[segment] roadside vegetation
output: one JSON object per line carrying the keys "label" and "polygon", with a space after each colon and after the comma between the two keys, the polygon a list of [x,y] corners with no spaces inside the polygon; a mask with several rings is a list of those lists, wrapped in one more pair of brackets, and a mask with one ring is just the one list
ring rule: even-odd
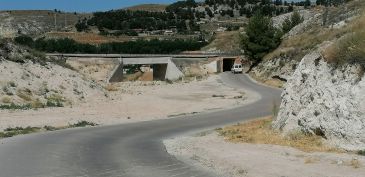
{"label": "roadside vegetation", "polygon": [[325,58],[329,63],[333,63],[337,65],[341,65],[349,63],[350,64],[360,64],[365,70],[365,28],[364,30],[365,22],[365,9],[363,14],[355,20],[347,27],[344,35],[331,46],[323,52]]}
{"label": "roadside vegetation", "polygon": [[29,126],[24,128],[22,127],[7,128],[2,132],[0,132],[0,138],[6,138],[13,137],[18,135],[22,135],[40,132],[53,131],[71,128],[84,127],[89,127],[98,126],[98,124],[92,122],[84,121],[83,121],[76,122],[78,123],[67,125],[69,126],[61,127],[46,126],[42,127],[31,127]]}
{"label": "roadside vegetation", "polygon": [[217,129],[218,133],[222,136],[228,141],[237,143],[238,142],[242,143],[263,144],[270,144],[275,145],[286,146],[296,148],[305,152],[341,152],[341,150],[334,148],[326,146],[322,140],[323,139],[319,136],[308,134],[299,131],[297,132],[292,132],[284,136],[277,131],[272,129],[272,117],[268,117],[260,119],[251,121],[240,124],[235,125],[226,127],[222,129]]}
{"label": "roadside vegetation", "polygon": [[[355,58],[357,60],[353,55],[361,55],[361,51],[364,51],[361,45],[363,43],[361,40],[361,32],[363,25],[363,18],[360,17],[356,20],[354,20],[345,26],[337,28],[332,26],[341,20],[345,20],[343,16],[350,12],[356,12],[360,9],[364,9],[365,5],[364,1],[348,1],[346,5],[341,5],[345,1],[328,1],[328,7],[319,7],[324,11],[321,18],[321,24],[310,24],[307,26],[305,31],[297,35],[284,38],[280,45],[275,50],[264,57],[264,60],[272,60],[280,57],[284,57],[299,61],[309,52],[325,41],[329,41],[338,40],[333,47],[329,48],[323,53],[327,61],[334,63],[345,63],[340,61],[351,61]],[[345,47],[353,44],[357,44],[350,47]],[[353,39],[360,39],[357,42]],[[356,34],[349,35],[349,34],[354,33]]]}

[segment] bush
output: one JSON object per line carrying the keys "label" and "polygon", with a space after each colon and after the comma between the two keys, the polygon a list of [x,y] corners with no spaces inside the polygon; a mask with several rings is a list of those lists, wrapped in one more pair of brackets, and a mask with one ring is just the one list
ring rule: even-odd
{"label": "bush", "polygon": [[9,104],[11,105],[0,105],[0,109],[15,110],[27,110],[32,108],[30,104],[21,105],[17,105],[13,103]]}
{"label": "bush", "polygon": [[359,155],[365,156],[365,149],[363,150],[361,150],[356,153]]}
{"label": "bush", "polygon": [[22,36],[18,36],[14,38],[14,41],[18,44],[24,45],[27,46],[33,46],[34,41],[33,40],[31,37],[24,35],[20,35]]}
{"label": "bush", "polygon": [[97,126],[98,124],[92,122],[84,121],[80,121],[76,123],[68,126],[71,128],[78,127],[80,127],[93,126]]}
{"label": "bush", "polygon": [[46,106],[49,107],[61,107],[65,106],[63,104],[65,101],[64,97],[60,96],[62,95],[54,94],[50,95],[52,96],[47,97],[47,101]]}
{"label": "bush", "polygon": [[38,132],[42,129],[38,127],[31,127],[29,126],[25,128],[22,127],[8,128],[3,131],[5,132],[0,132],[0,137],[5,138],[12,137],[18,135],[27,134],[31,133]]}
{"label": "bush", "polygon": [[327,62],[337,64],[335,65],[352,64],[360,64],[364,69],[365,67],[365,31],[363,28],[365,24],[365,13],[359,19],[355,20],[349,28],[349,33],[347,34],[331,46],[324,51],[324,56]]}
{"label": "bush", "polygon": [[298,11],[294,11],[290,18],[288,17],[285,19],[282,25],[282,29],[284,33],[287,33],[293,28],[304,21],[303,17],[300,15]]}

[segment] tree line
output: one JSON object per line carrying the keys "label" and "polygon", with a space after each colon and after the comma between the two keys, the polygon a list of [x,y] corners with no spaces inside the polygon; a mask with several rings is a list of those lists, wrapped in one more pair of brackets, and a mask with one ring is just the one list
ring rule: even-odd
{"label": "tree line", "polygon": [[15,38],[14,41],[19,44],[41,51],[49,53],[79,53],[102,54],[122,53],[129,54],[174,54],[179,53],[183,51],[187,51],[198,50],[208,44],[206,43],[193,40],[157,40],[157,39],[148,41],[146,40],[141,40],[125,42],[118,42],[104,43],[99,45],[95,45],[79,43],[73,40],[68,38],[58,39],[49,39],[41,38],[34,40],[28,36],[22,35]]}
{"label": "tree line", "polygon": [[[94,26],[98,28],[101,34],[108,35],[126,35],[133,36],[137,35],[136,32],[131,32],[137,29],[140,29],[144,31],[163,30],[174,28],[176,28],[178,33],[185,34],[194,31],[200,31],[200,27],[196,22],[205,17],[213,17],[217,14],[224,16],[234,17],[235,15],[234,11],[238,11],[240,16],[245,16],[250,17],[258,11],[264,15],[269,16],[278,15],[294,11],[294,6],[302,6],[309,7],[312,3],[308,0],[288,3],[287,1],[277,0],[273,1],[269,0],[207,0],[198,3],[194,0],[188,0],[184,1],[179,1],[167,6],[165,12],[134,11],[126,10],[113,10],[105,12],[97,12],[93,13],[93,17],[89,19],[86,18],[79,20],[75,26],[78,31],[88,31],[91,26]],[[232,9],[218,10],[218,5],[228,5]],[[209,5],[202,11],[196,9],[196,8],[202,5]],[[317,0],[320,1],[342,1],[340,0]]]}
{"label": "tree line", "polygon": [[[130,33],[131,30],[137,29],[141,29],[145,31],[162,30],[176,28],[179,33],[188,33],[190,28],[190,31],[199,31],[199,25],[193,22],[199,19],[205,17],[205,13],[195,11],[196,3],[194,0],[190,0],[186,1],[180,1],[172,4],[168,6],[164,12],[135,11],[125,10],[123,9],[119,10],[115,10],[104,12],[97,12],[93,13],[93,17],[89,19],[84,19],[80,20],[75,26],[78,32],[84,31],[88,31],[90,26],[96,26],[102,33],[106,31],[111,30],[117,31],[117,35],[123,34],[128,35],[135,35],[134,33]],[[191,23],[187,23],[188,20]]]}

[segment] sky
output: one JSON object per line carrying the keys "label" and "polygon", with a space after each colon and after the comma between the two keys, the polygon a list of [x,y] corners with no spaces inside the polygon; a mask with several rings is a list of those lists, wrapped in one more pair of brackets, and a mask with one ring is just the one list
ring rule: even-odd
{"label": "sky", "polygon": [[135,5],[140,4],[169,4],[174,2],[178,0],[0,0],[0,10],[50,10],[57,9],[62,11],[73,12],[86,12],[105,11],[114,9],[118,9]]}

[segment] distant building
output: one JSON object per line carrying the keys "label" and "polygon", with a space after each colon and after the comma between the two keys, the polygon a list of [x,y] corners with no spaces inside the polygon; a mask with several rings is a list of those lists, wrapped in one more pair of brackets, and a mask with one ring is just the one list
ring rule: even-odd
{"label": "distant building", "polygon": [[176,34],[172,31],[174,30],[165,30],[164,35],[166,36],[170,36]]}
{"label": "distant building", "polygon": [[217,30],[217,32],[223,32],[227,31],[227,28],[225,27],[219,27]]}

